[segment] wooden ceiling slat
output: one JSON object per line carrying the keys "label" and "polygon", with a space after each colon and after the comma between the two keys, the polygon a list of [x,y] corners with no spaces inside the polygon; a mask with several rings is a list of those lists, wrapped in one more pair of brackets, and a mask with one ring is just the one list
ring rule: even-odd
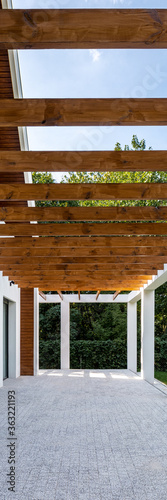
{"label": "wooden ceiling slat", "polygon": [[0,151],[0,171],[2,172],[7,170],[9,172],[36,171],[40,172],[44,171],[65,172],[74,171],[78,172],[87,171],[95,172],[102,171],[161,171],[167,171],[167,151],[155,151],[151,150],[149,151],[68,151]]}
{"label": "wooden ceiling slat", "polygon": [[[39,263],[35,262],[31,263],[29,261],[28,270],[25,263],[20,264],[15,262],[13,267],[12,263],[4,264],[2,261],[1,266],[2,270],[14,271],[29,272],[36,272],[42,271],[47,269],[49,272],[53,270],[58,271],[78,271],[80,270],[85,272],[85,268],[87,272],[100,271],[105,271],[106,269],[109,271],[117,270],[118,272],[118,267],[116,263],[109,262],[108,259],[101,262],[101,259],[87,263],[85,263],[85,259],[80,263],[71,263],[67,261],[63,263],[61,262],[53,262],[53,260],[47,262],[41,259],[40,259]],[[119,266],[119,272],[123,273],[123,274],[129,271],[135,272],[141,274],[156,274],[157,269],[155,265],[146,263],[136,264],[131,263],[125,264],[121,263]],[[161,269],[163,269],[163,264],[159,264]]]}
{"label": "wooden ceiling slat", "polygon": [[28,99],[0,99],[0,127],[25,126],[124,126],[153,126],[167,125],[167,98],[114,98],[94,99],[90,98],[80,99],[50,99]]}
{"label": "wooden ceiling slat", "polygon": [[[68,272],[54,272],[52,271],[48,272],[47,269],[42,271],[41,270],[40,277],[51,279],[62,279],[74,277],[78,279],[82,277],[89,278],[87,279],[92,278],[92,273],[90,272],[85,273],[85,270],[76,272],[78,271],[72,272],[74,271]],[[135,277],[136,279],[136,275],[134,271],[130,271],[126,273],[126,275],[120,272],[116,273],[118,272],[113,273],[106,270],[105,272],[96,272],[93,274],[93,278],[96,279],[101,278],[106,279],[106,278],[110,279],[126,277],[128,278],[131,277]],[[3,271],[3,275],[5,276],[9,276],[9,279],[14,279],[12,278],[16,277],[19,279],[19,277],[23,278],[22,271],[13,271],[11,272],[7,271]],[[138,277],[140,279],[148,280],[152,278],[152,274],[144,273],[139,272]],[[31,272],[31,277],[35,279],[39,277],[39,273],[38,271]],[[30,273],[28,274],[25,270],[24,274],[24,278],[29,279],[30,277]]]}
{"label": "wooden ceiling slat", "polygon": [[92,257],[97,256],[101,257],[105,256],[110,257],[111,255],[116,256],[152,256],[154,259],[154,256],[165,256],[167,260],[167,247],[132,247],[113,247],[111,250],[111,247],[83,247],[75,247],[49,248],[43,247],[45,248],[35,247],[37,248],[28,247],[26,248],[22,247],[8,248],[10,247],[0,248],[0,257],[6,256],[16,257],[25,256],[47,257],[45,258],[52,257]]}
{"label": "wooden ceiling slat", "polygon": [[112,249],[113,248],[123,247],[126,248],[143,248],[166,247],[167,243],[167,237],[160,237],[156,236],[152,237],[142,236],[133,236],[129,237],[123,236],[115,237],[117,236],[109,237],[111,236],[88,237],[84,236],[80,237],[64,237],[60,236],[58,237],[28,237],[6,238],[0,238],[0,248],[32,248],[53,248],[57,249],[62,247],[67,248],[73,247],[74,248],[78,248],[91,247],[95,248],[104,247]]}
{"label": "wooden ceiling slat", "polygon": [[56,290],[60,288],[62,290],[64,286],[72,284],[80,286],[81,284],[81,287],[85,285],[89,286],[90,285],[94,285],[98,286],[98,290],[100,288],[99,284],[100,285],[104,286],[105,285],[116,288],[116,284],[123,285],[132,286],[133,288],[133,284],[141,286],[148,281],[147,278],[144,280],[134,277],[133,279],[132,277],[127,280],[126,278],[122,280],[122,278],[117,280],[117,278],[113,280],[108,279],[108,280],[101,278],[103,279],[94,280],[89,278],[87,279],[81,278],[83,279],[72,279],[70,276],[69,280],[53,279],[48,280],[48,282],[38,276],[38,278],[36,279],[29,279],[24,278],[20,279],[17,279],[17,283],[27,283],[28,286],[32,285],[35,287],[39,285],[44,285],[44,282],[48,287],[48,283],[52,283],[56,286]]}
{"label": "wooden ceiling slat", "polygon": [[82,49],[91,48],[120,49],[129,48],[133,49],[144,48],[167,48],[167,9],[61,9],[19,10],[2,10],[0,13],[0,47],[8,49],[64,49]]}
{"label": "wooden ceiling slat", "polygon": [[66,183],[58,184],[22,184],[15,183],[11,184],[0,184],[0,200],[12,201],[33,200],[115,200],[167,200],[167,183],[135,183],[131,184],[127,183],[117,183],[77,184],[78,183],[70,184]]}
{"label": "wooden ceiling slat", "polygon": [[124,235],[160,235],[167,236],[167,223],[163,222],[157,223],[152,222],[148,223],[86,223],[77,223],[37,224],[6,224],[0,224],[0,236],[80,236],[89,236]]}
{"label": "wooden ceiling slat", "polygon": [[[53,266],[56,265],[84,264],[86,266],[91,264],[95,265],[102,264],[104,261],[103,257],[92,256],[86,257],[58,257],[54,256],[50,257],[49,261],[44,257],[35,256],[31,257],[27,256],[19,257],[0,256],[0,267],[7,263],[7,266],[13,266],[24,265],[31,266],[33,265],[38,266],[42,265],[49,268],[49,264]],[[105,264],[112,266],[115,264],[123,265],[124,267],[132,265],[136,265],[143,266],[143,264],[149,266],[150,264],[150,256],[145,255],[145,256],[140,255],[132,256],[116,256],[113,255],[109,257],[106,255],[105,260]],[[153,256],[151,260],[151,264],[158,266],[166,262],[166,256]],[[159,267],[156,268],[159,269]]]}
{"label": "wooden ceiling slat", "polygon": [[139,206],[131,207],[124,206],[116,207],[48,207],[50,208],[42,207],[23,207],[21,211],[17,206],[13,207],[14,202],[8,202],[9,206],[7,207],[0,207],[0,220],[3,221],[13,222],[42,221],[90,221],[145,221],[167,221],[167,207],[165,206],[152,207],[148,206],[144,207]]}

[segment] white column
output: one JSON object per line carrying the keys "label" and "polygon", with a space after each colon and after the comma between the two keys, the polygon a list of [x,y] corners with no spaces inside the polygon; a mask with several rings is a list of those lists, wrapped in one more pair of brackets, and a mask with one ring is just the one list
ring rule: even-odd
{"label": "white column", "polygon": [[1,275],[2,273],[0,271],[0,387],[3,386],[3,296],[1,288]]}
{"label": "white column", "polygon": [[[9,378],[16,378],[20,376],[20,299],[15,302],[9,301],[9,329],[8,334],[9,346],[8,350],[9,360],[9,375],[8,373]],[[18,290],[18,293],[20,298],[20,290]]]}
{"label": "white column", "polygon": [[133,303],[129,302],[127,306],[127,368],[132,371],[136,373],[137,371],[137,302]]}
{"label": "white column", "polygon": [[154,291],[146,291],[143,289],[141,293],[141,372],[142,378],[150,383],[154,384]]}
{"label": "white column", "polygon": [[69,302],[65,302],[65,296],[61,302],[61,369],[69,369],[70,367],[70,306]]}
{"label": "white column", "polygon": [[39,295],[38,288],[35,288],[34,291],[34,375],[37,375],[39,370]]}

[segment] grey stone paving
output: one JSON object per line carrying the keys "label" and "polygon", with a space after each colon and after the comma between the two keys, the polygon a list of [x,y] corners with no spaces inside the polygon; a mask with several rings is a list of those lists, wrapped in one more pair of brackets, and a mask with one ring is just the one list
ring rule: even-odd
{"label": "grey stone paving", "polygon": [[[1,446],[0,463],[0,483],[1,489],[0,500],[78,500],[167,500],[167,395],[126,370],[86,371],[52,371],[43,372],[37,377],[21,377],[16,380],[6,380],[4,386],[0,391],[0,442]],[[7,392],[12,389],[16,391],[17,412],[16,417],[16,434],[17,438],[16,457],[16,493],[8,492],[6,475],[9,470],[7,444]]]}

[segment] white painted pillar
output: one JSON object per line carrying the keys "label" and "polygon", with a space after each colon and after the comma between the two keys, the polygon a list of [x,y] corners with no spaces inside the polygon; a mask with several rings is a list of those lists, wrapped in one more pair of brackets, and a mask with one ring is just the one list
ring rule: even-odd
{"label": "white painted pillar", "polygon": [[[8,350],[9,360],[9,375],[8,373],[9,378],[16,378],[20,376],[20,299],[15,302],[9,301],[9,329],[8,334],[9,346]],[[20,298],[20,289],[16,292],[18,293]]]}
{"label": "white painted pillar", "polygon": [[70,306],[69,302],[65,302],[65,296],[61,302],[61,369],[69,369],[70,367]]}
{"label": "white painted pillar", "polygon": [[2,272],[0,272],[0,387],[3,386],[3,296],[1,286],[1,280]]}
{"label": "white painted pillar", "polygon": [[39,370],[39,295],[38,288],[35,288],[34,291],[34,375],[37,375]]}
{"label": "white painted pillar", "polygon": [[129,302],[127,305],[127,368],[132,371],[136,373],[137,371],[137,302],[133,303]]}
{"label": "white painted pillar", "polygon": [[146,291],[142,288],[141,297],[141,374],[142,378],[152,384],[154,383],[154,291]]}

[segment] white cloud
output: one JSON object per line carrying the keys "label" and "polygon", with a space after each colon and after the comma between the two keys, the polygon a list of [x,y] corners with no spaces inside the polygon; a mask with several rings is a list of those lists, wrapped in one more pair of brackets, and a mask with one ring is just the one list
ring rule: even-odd
{"label": "white cloud", "polygon": [[97,62],[99,59],[101,55],[100,51],[96,49],[90,49],[89,52],[92,58],[93,62]]}

